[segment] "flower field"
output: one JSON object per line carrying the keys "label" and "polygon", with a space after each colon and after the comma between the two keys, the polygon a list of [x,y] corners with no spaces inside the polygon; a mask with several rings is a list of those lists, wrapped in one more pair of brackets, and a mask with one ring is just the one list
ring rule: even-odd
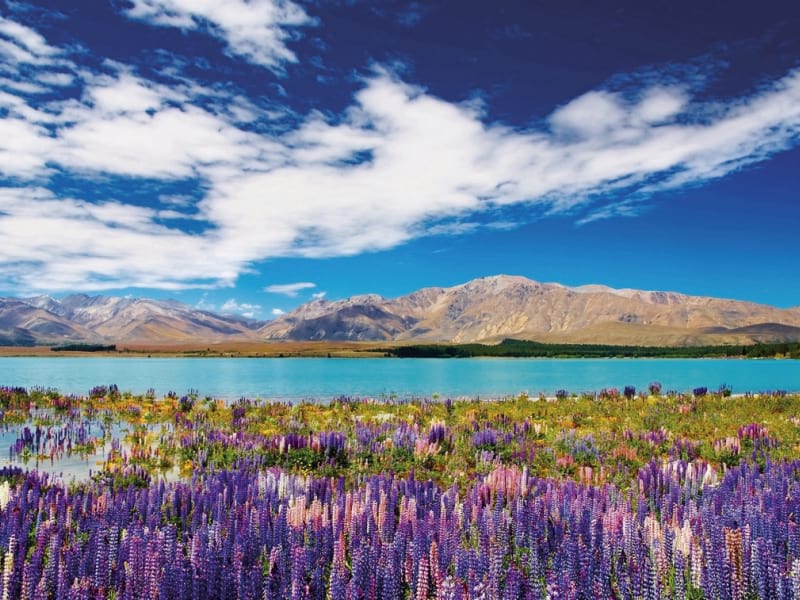
{"label": "flower field", "polygon": [[[15,438],[0,474],[0,598],[168,599],[249,598],[392,599],[665,598],[698,599],[800,598],[800,396],[776,392],[733,397],[728,389],[663,393],[655,382],[645,392],[627,388],[577,396],[562,390],[552,399],[520,397],[497,401],[419,399],[406,401],[341,398],[326,404],[286,404],[243,399],[229,404],[192,393],[136,396],[102,385],[83,397],[65,396],[48,389],[0,388],[1,426]],[[41,467],[65,455],[91,455],[100,447],[104,451],[90,478],[75,480],[45,472]]]}

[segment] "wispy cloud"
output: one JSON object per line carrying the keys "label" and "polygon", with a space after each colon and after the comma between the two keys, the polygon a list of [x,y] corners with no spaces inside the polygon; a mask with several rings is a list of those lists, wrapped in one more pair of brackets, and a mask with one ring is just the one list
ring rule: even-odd
{"label": "wispy cloud", "polygon": [[[181,76],[155,81],[128,65],[107,62],[94,69],[74,64],[67,50],[54,47],[36,31],[4,18],[0,23],[0,39],[13,47],[1,74],[14,83],[33,82],[51,91],[69,79],[78,90],[61,100],[43,99],[34,89],[0,87],[0,232],[0,283],[26,291],[97,290],[129,287],[172,289],[230,286],[258,260],[285,257],[333,257],[389,249],[414,238],[439,233],[466,234],[488,219],[505,228],[514,225],[495,216],[511,206],[533,215],[571,213],[581,222],[637,214],[654,194],[715,179],[797,145],[800,140],[800,69],[747,95],[707,103],[698,99],[697,81],[683,86],[670,67],[661,81],[653,71],[645,80],[591,90],[556,109],[535,127],[519,128],[488,122],[479,105],[446,102],[384,68],[375,68],[361,82],[348,107],[338,114],[310,113],[295,126],[272,128],[276,110],[232,88],[218,89]],[[124,195],[91,201],[58,186],[58,173],[88,182],[111,176],[125,178],[130,187],[191,180],[203,193],[202,199],[164,197],[147,208],[126,203]],[[207,27],[222,36],[229,16],[206,3],[142,0],[134,4],[135,17],[181,27]],[[291,296],[315,286],[311,282],[271,285],[265,291]],[[191,232],[177,226],[182,216],[198,225]],[[31,59],[24,77],[14,67]],[[264,55],[280,62],[281,53]],[[253,11],[267,3],[250,2]],[[268,21],[280,30],[282,20]]]}
{"label": "wispy cloud", "polygon": [[213,312],[217,310],[216,304],[209,301],[207,293],[204,293],[200,299],[195,305],[195,308],[205,311]]}
{"label": "wispy cloud", "polygon": [[270,293],[284,295],[290,297],[297,297],[300,291],[315,288],[317,284],[309,282],[296,282],[298,283],[280,284],[276,284],[270,285],[264,288],[264,291]]}
{"label": "wispy cloud", "polygon": [[0,16],[0,52],[16,63],[38,64],[50,62],[51,58],[59,53],[56,48],[48,44],[43,36],[36,31],[15,21]]}
{"label": "wispy cloud", "polygon": [[417,2],[412,2],[395,14],[396,22],[403,27],[412,28],[418,25],[423,19],[428,8]]}
{"label": "wispy cloud", "polygon": [[229,314],[240,315],[244,317],[252,319],[257,317],[261,309],[261,305],[250,303],[240,303],[233,299],[229,299],[222,305],[220,310],[224,314]]}
{"label": "wispy cloud", "polygon": [[640,203],[628,200],[599,206],[595,209],[590,211],[576,222],[577,225],[584,225],[595,221],[619,217],[633,217],[638,215],[647,208]]}
{"label": "wispy cloud", "polygon": [[293,28],[311,25],[315,22],[299,5],[289,0],[228,0],[221,2],[214,0],[132,0],[132,6],[125,12],[128,17],[146,22],[157,26],[178,28],[184,30],[202,30],[224,42],[230,54],[239,56],[254,64],[278,70],[287,62],[296,62],[296,56],[285,44],[291,38]]}

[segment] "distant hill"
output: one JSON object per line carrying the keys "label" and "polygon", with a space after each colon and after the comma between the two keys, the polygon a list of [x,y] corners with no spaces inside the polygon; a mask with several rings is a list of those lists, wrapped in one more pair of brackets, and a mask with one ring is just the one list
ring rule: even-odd
{"label": "distant hill", "polygon": [[92,343],[173,344],[221,341],[384,341],[403,342],[497,343],[506,338],[533,340],[547,343],[680,346],[800,341],[800,308],[784,309],[748,302],[686,295],[674,292],[619,290],[597,285],[569,287],[553,283],[541,283],[521,277],[498,275],[447,288],[427,288],[393,299],[370,294],[333,301],[317,299],[271,321],[257,321],[205,311],[174,301],[104,296],[71,295],[59,300],[46,296],[27,298],[0,298],[0,345]]}
{"label": "distant hill", "polygon": [[78,340],[89,339],[95,335],[92,331],[34,302],[29,302],[23,299],[0,298],[0,343],[7,345],[30,345],[46,340]]}
{"label": "distant hill", "polygon": [[197,309],[177,301],[161,301],[142,298],[126,298],[77,294],[58,300],[45,296],[23,299],[0,299],[0,343],[15,345],[43,344],[123,342],[134,343],[176,343],[200,340],[250,340],[256,337],[256,331],[263,323],[228,315],[221,315]]}
{"label": "distant hill", "polygon": [[315,300],[264,325],[259,333],[269,340],[390,340],[395,341],[496,342],[509,337],[557,343],[597,343],[647,345],[688,345],[800,340],[800,309],[782,309],[748,302],[691,296],[673,292],[620,290],[597,285],[570,287],[552,283],[541,283],[521,277],[500,275],[475,280],[450,288],[426,288],[405,296],[389,299],[374,295],[363,295],[337,301]]}

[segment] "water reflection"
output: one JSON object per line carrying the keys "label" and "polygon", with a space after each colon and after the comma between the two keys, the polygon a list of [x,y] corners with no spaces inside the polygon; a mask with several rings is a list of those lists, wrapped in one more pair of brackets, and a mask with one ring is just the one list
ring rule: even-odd
{"label": "water reflection", "polygon": [[[155,452],[163,436],[168,433],[169,426],[162,424],[133,425],[128,423],[109,419],[86,419],[73,414],[65,417],[46,410],[36,410],[22,423],[0,425],[0,467],[9,466],[49,473],[62,479],[80,481],[95,476],[108,469],[110,463],[116,460],[123,463],[134,454],[142,455]],[[178,478],[178,467],[170,467],[160,475],[168,481]]]}

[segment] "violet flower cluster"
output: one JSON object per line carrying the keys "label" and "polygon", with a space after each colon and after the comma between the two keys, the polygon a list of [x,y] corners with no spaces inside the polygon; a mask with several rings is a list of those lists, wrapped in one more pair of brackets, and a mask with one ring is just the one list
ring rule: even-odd
{"label": "violet flower cluster", "polygon": [[388,474],[366,478],[350,488],[340,479],[293,476],[276,469],[209,472],[185,482],[154,482],[145,487],[112,488],[96,482],[72,489],[42,473],[5,469],[0,476],[0,598],[237,599],[271,598],[337,600],[412,598],[470,599],[607,598],[800,598],[800,463],[743,463],[720,476],[704,462],[651,462],[639,472],[637,488],[624,494],[611,485],[595,486],[530,476],[525,468],[499,466],[464,491]]}

